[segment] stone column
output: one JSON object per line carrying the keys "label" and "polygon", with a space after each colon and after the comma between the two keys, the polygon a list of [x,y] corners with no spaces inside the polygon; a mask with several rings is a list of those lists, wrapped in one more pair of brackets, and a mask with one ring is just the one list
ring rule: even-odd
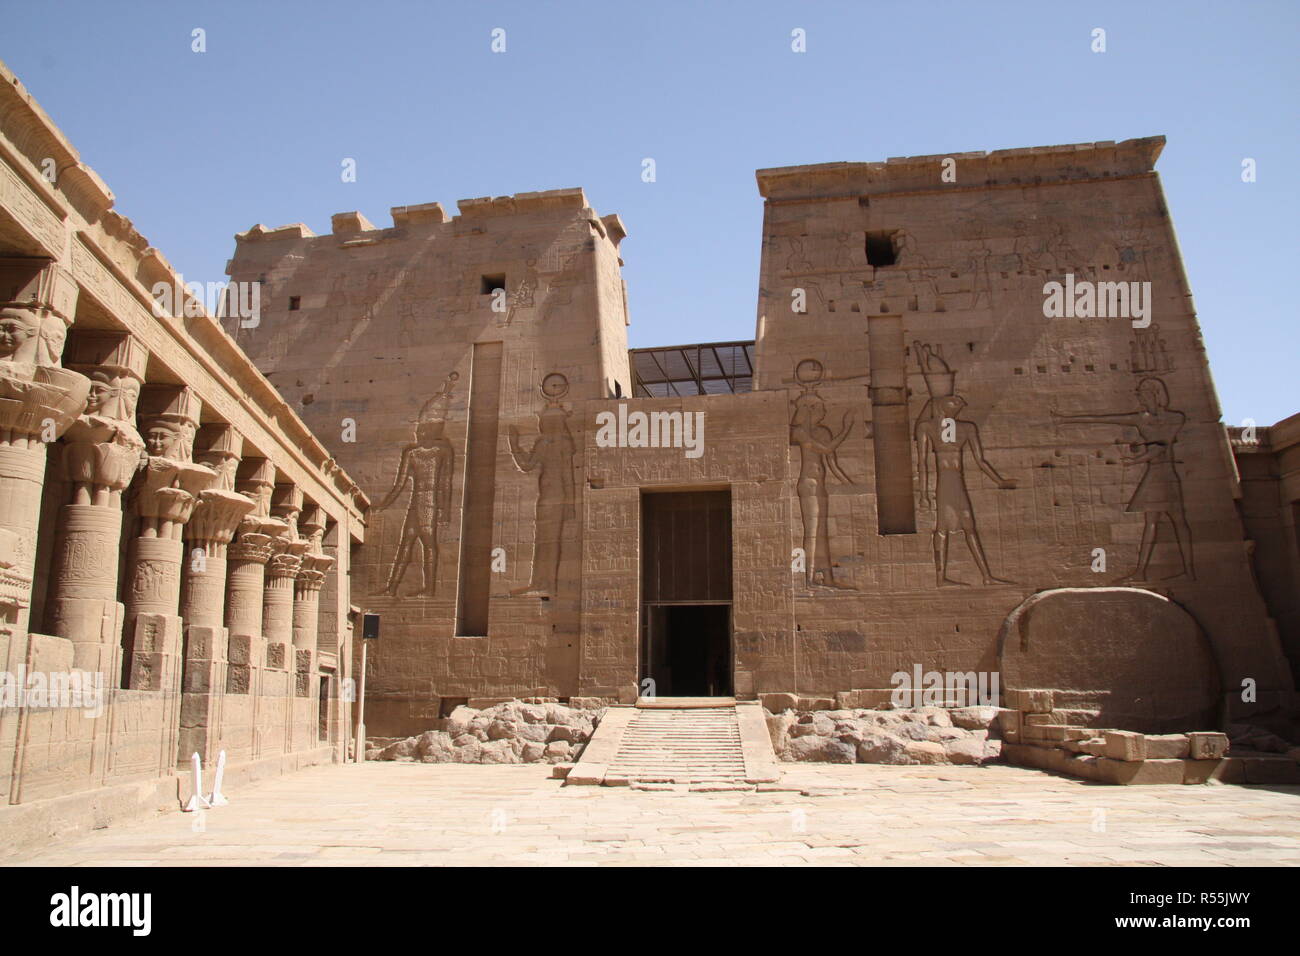
{"label": "stone column", "polygon": [[303,496],[299,489],[291,485],[277,485],[274,490],[272,509],[273,515],[285,523],[285,530],[273,544],[275,551],[268,564],[266,589],[264,597],[264,628],[267,644],[266,666],[272,670],[289,670],[289,650],[292,645],[294,582],[301,567],[302,557],[309,545],[298,537],[297,519],[302,507]]}
{"label": "stone column", "polygon": [[59,514],[60,540],[56,543],[53,581],[54,595],[48,608],[47,625],[53,634],[74,641],[74,668],[102,673],[108,683],[118,675],[124,605],[118,603],[118,572],[122,518],[122,493],[142,463],[144,443],[134,426],[136,407],[149,355],[130,335],[90,333],[74,338],[69,347],[70,364],[90,377],[90,391],[85,413],[70,425],[65,435],[64,469],[71,488],[71,502],[63,506]]}
{"label": "stone column", "polygon": [[316,670],[316,661],[318,650],[319,604],[326,573],[334,563],[333,557],[322,552],[327,519],[322,509],[313,504],[305,509],[300,527],[308,546],[295,585],[293,624],[293,639],[295,663],[295,695],[301,697],[316,697],[313,679]]}
{"label": "stone column", "polygon": [[240,523],[254,510],[254,502],[234,491],[235,475],[242,452],[242,436],[230,425],[214,424],[200,427],[194,457],[217,473],[216,485],[201,492],[193,514],[185,528],[186,558],[183,567],[181,613],[184,623],[182,694],[178,759],[182,763],[197,751],[207,764],[221,737],[220,707],[227,680],[228,633],[224,625],[227,563],[227,550]]}
{"label": "stone column", "polygon": [[[75,312],[78,287],[57,266],[45,260],[0,258],[0,667],[12,675],[26,659],[31,596],[48,445],[63,435],[84,409],[91,385],[85,375],[59,367],[67,329]],[[0,801],[8,801],[16,791],[11,773],[16,764],[19,716],[15,708],[0,708]]]}
{"label": "stone column", "polygon": [[139,516],[138,537],[134,539],[129,563],[124,647],[127,687],[138,690],[175,690],[179,684],[182,618],[178,613],[183,553],[182,533],[202,493],[218,481],[215,470],[192,461],[193,442],[201,411],[201,402],[189,387],[147,387],[142,394],[140,418],[148,458],[146,466],[131,489]]}
{"label": "stone column", "polygon": [[263,598],[266,564],[274,553],[273,543],[285,525],[269,513],[271,489],[274,485],[274,466],[265,459],[245,460],[249,475],[237,481],[238,490],[255,504],[253,511],[241,521],[237,537],[227,550],[228,567],[225,624],[229,632],[227,683],[227,693],[245,694],[257,692],[255,676],[264,666]]}

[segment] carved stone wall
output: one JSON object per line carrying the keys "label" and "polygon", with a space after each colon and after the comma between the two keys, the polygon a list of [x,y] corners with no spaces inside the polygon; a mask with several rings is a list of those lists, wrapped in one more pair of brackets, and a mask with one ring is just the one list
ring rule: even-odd
{"label": "carved stone wall", "polygon": [[354,603],[382,617],[383,637],[369,652],[367,725],[385,732],[420,732],[440,713],[440,700],[522,695],[567,696],[578,693],[582,550],[584,402],[629,391],[624,302],[616,252],[624,231],[616,216],[598,217],[579,189],[492,199],[463,201],[452,218],[437,204],[393,209],[393,227],[379,230],[354,213],[336,216],[332,235],[314,236],[305,227],[255,228],[240,236],[230,273],[235,280],[264,278],[262,322],[251,329],[229,321],[228,329],[375,503],[353,573]]}
{"label": "carved stone wall", "polygon": [[[1161,138],[959,155],[957,181],[946,181],[934,156],[758,171],[765,202],[753,393],[648,400],[630,397],[617,217],[598,218],[576,189],[463,202],[453,218],[437,204],[393,209],[393,227],[378,230],[356,213],[340,214],[326,237],[298,225],[240,235],[231,275],[267,281],[266,318],[254,328],[228,322],[231,331],[377,504],[356,564],[357,605],[382,616],[383,636],[371,655],[369,724],[377,734],[417,733],[454,702],[532,696],[634,698],[641,675],[640,496],[647,491],[729,488],[732,508],[732,678],[737,695],[878,693],[898,671],[998,671],[998,633],[1010,612],[1039,590],[1131,586],[1184,609],[1201,624],[1225,693],[1252,680],[1257,700],[1228,696],[1234,710],[1291,700],[1295,691],[1272,620],[1250,573],[1234,471],[1154,164]],[[700,417],[705,432],[699,454],[600,438],[600,421],[636,413]],[[1154,651],[1129,663],[1152,674],[1161,666]]]}

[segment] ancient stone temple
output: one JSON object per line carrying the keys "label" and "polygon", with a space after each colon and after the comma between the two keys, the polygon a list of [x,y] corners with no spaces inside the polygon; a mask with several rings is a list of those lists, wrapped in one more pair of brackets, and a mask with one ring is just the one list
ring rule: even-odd
{"label": "ancient stone temple", "polygon": [[[629,350],[619,216],[597,214],[579,188],[393,209],[390,228],[341,212],[327,236],[296,225],[240,233],[219,303],[181,277],[117,211],[112,195],[12,74],[0,65],[0,793],[0,834],[27,841],[202,795],[188,768],[224,762],[227,784],[364,753],[353,687],[365,677],[366,729],[377,738],[422,734],[428,762],[566,761],[582,756],[569,783],[697,773],[704,782],[775,780],[774,758],[983,763],[994,720],[1012,760],[1122,782],[1277,781],[1281,772],[1223,760],[1234,724],[1282,760],[1300,660],[1300,424],[1224,428],[1155,164],[1162,138],[759,170],[764,213],[755,338]],[[870,722],[901,690],[938,685],[926,738],[867,741],[851,721]],[[364,676],[354,626],[365,613],[379,620]],[[702,767],[663,750],[674,734]],[[404,738],[373,749],[410,755]]]}
{"label": "ancient stone temple", "polygon": [[[343,757],[347,742],[351,677],[349,558],[363,538],[364,495],[164,260],[114,207],[114,197],[10,72],[0,64],[0,566],[0,826],[7,843],[106,822],[136,810],[175,806],[193,787],[188,770],[196,753],[210,774],[224,753],[227,782]],[[169,308],[162,308],[157,289],[179,289]]]}
{"label": "ancient stone temple", "polygon": [[[383,622],[370,658],[367,725],[377,735],[420,733],[460,704],[529,697],[633,702],[642,693],[870,706],[888,699],[900,673],[996,674],[1004,698],[1048,687],[1055,697],[1038,721],[1159,732],[1201,730],[1295,702],[1293,672],[1282,647],[1300,651],[1281,569],[1262,594],[1252,570],[1253,544],[1298,497],[1261,450],[1259,492],[1243,525],[1242,493],[1155,165],[1164,139],[1149,139],[759,170],[757,187],[765,204],[755,340],[628,351],[619,216],[598,214],[578,188],[461,201],[454,216],[437,203],[393,208],[391,227],[377,228],[357,211],[336,215],[328,236],[298,225],[242,232],[228,271],[233,282],[262,283],[263,319],[254,327],[226,319],[228,331],[373,501],[365,543],[352,554],[354,603]],[[1268,538],[1279,569],[1295,567],[1295,534]]]}

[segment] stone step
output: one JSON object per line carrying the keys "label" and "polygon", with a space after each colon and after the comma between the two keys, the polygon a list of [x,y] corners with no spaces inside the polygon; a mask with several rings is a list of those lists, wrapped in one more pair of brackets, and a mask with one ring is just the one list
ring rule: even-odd
{"label": "stone step", "polygon": [[566,779],[566,785],[600,784],[625,786],[641,784],[687,784],[723,790],[749,787],[757,783],[775,781],[779,776],[761,708],[754,704],[737,704],[732,698],[660,698],[653,701],[639,700],[635,708],[609,708],[580,759]]}

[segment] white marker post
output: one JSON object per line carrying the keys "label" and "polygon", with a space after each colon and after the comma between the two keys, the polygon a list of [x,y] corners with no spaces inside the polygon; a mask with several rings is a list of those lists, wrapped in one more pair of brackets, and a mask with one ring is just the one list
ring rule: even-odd
{"label": "white marker post", "polygon": [[358,709],[357,734],[355,748],[354,763],[364,762],[365,740],[364,708],[366,667],[368,645],[363,638],[362,645],[361,669],[357,704]]}
{"label": "white marker post", "polygon": [[184,808],[184,812],[193,812],[199,809],[210,809],[212,804],[203,796],[202,787],[202,764],[198,752],[193,752],[192,757],[192,796]]}
{"label": "white marker post", "polygon": [[379,638],[380,626],[380,615],[372,613],[362,613],[362,649],[358,711],[355,763],[364,762],[366,741],[364,715],[365,688],[368,642]]}
{"label": "white marker post", "polygon": [[211,807],[225,806],[230,803],[221,791],[226,760],[226,752],[222,749],[219,754],[215,775],[212,793],[208,796],[208,801]]}

